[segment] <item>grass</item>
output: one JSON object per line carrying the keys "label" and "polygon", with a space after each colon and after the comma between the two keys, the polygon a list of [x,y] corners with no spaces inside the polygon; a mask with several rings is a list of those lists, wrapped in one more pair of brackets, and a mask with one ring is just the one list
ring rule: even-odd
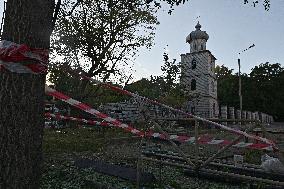
{"label": "grass", "polygon": [[113,128],[72,128],[66,129],[60,129],[56,130],[52,129],[45,129],[44,133],[44,137],[43,148],[44,154],[72,153],[75,153],[89,151],[96,152],[100,149],[104,147],[105,143],[112,138],[117,137],[129,136],[130,135],[124,132],[119,129]]}
{"label": "grass", "polygon": [[[136,188],[136,183],[131,183],[128,181],[96,172],[91,169],[79,169],[74,166],[74,161],[78,158],[86,157],[87,158],[103,158],[104,161],[125,163],[136,148],[133,143],[129,144],[126,142],[124,146],[121,141],[111,140],[114,138],[133,136],[117,128],[111,128],[93,127],[91,128],[85,128],[49,129],[45,129],[44,134],[43,151],[44,149],[44,170],[41,185],[41,189],[52,188],[52,189],[63,188],[84,189],[91,188],[86,186],[86,181],[95,181],[103,184],[106,186],[112,187],[120,189],[125,188]],[[172,167],[163,166],[163,176],[161,184],[161,188],[159,181],[153,183],[149,186],[144,188],[150,189],[167,188],[166,186],[171,186],[176,189],[183,188],[181,189],[200,188],[198,187],[211,189],[220,188],[228,189],[231,188],[244,188],[242,187],[232,187],[229,185],[215,183],[197,179],[198,178],[188,178],[183,176],[183,171]],[[160,174],[155,164],[149,164],[144,161],[144,169],[155,174],[156,176]]]}
{"label": "grass", "polygon": [[[43,148],[44,156],[44,166],[43,175],[41,183],[41,188],[45,189],[50,188],[54,189],[55,188],[73,188],[75,189],[84,188],[84,181],[87,180],[91,177],[95,180],[99,180],[106,179],[110,181],[111,177],[99,174],[88,169],[85,170],[76,168],[73,163],[75,158],[86,156],[91,158],[94,153],[103,151],[103,149],[109,142],[113,138],[125,137],[130,135],[120,129],[114,128],[105,128],[93,127],[91,128],[83,128],[51,129],[45,129],[44,132]],[[121,185],[127,186],[126,184],[114,178],[111,179],[115,182],[119,182],[123,184]]]}

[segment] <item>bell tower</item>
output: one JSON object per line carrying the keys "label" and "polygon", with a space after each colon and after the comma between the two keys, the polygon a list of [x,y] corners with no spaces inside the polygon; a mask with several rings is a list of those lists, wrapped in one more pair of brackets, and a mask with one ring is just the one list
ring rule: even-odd
{"label": "bell tower", "polygon": [[206,32],[201,30],[201,26],[199,22],[195,25],[196,30],[191,32],[186,38],[186,42],[190,44],[190,53],[181,54],[181,77],[180,82],[183,87],[186,97],[187,95],[188,100],[185,106],[186,111],[204,118],[213,118],[218,117],[217,90],[217,82],[214,70],[215,68],[215,61],[216,59],[209,50],[206,49],[206,44],[209,36]]}

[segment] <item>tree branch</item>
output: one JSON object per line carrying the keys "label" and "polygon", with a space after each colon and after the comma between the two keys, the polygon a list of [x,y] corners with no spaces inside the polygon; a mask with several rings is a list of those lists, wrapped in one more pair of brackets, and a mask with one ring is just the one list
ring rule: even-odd
{"label": "tree branch", "polygon": [[71,16],[76,7],[83,1],[81,0],[77,0],[77,1],[72,8],[68,14],[64,16]]}

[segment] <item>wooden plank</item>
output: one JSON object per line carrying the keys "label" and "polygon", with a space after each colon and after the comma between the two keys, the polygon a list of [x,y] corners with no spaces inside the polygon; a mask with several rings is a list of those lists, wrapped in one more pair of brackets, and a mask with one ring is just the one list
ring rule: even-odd
{"label": "wooden plank", "polygon": [[[129,180],[133,182],[136,182],[136,176],[137,170],[133,168],[129,167],[121,166],[112,164],[97,160],[86,159],[82,158],[75,161],[75,166],[81,168],[91,168],[95,171],[101,173],[122,178],[123,179]],[[154,175],[152,173],[140,172],[139,177],[139,178],[140,183],[150,183],[154,181],[155,179]]]}

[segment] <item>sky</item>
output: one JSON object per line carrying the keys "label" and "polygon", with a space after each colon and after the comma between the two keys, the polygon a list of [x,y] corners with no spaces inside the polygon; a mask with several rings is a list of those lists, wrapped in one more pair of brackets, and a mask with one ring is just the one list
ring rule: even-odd
{"label": "sky", "polygon": [[223,64],[237,72],[238,68],[237,60],[238,58],[238,53],[255,43],[255,47],[248,50],[240,55],[242,72],[249,73],[254,66],[267,62],[274,63],[280,63],[284,65],[284,0],[272,0],[270,11],[266,11],[261,3],[256,7],[249,5],[244,5],[242,0],[191,0],[183,6],[176,7],[172,15],[168,15],[166,11],[159,11],[158,18],[161,24],[157,28],[155,41],[155,45],[151,50],[144,49],[139,52],[140,56],[136,60],[134,67],[137,71],[135,76],[138,78],[161,74],[160,68],[163,63],[163,59],[162,55],[165,50],[166,45],[168,45],[167,50],[171,58],[175,58],[180,62],[180,54],[189,53],[189,44],[185,42],[185,38],[190,32],[195,30],[195,26],[197,22],[197,17],[200,16],[199,21],[202,26],[201,30],[206,31],[209,35],[209,39],[207,42],[207,47],[217,59],[216,64],[221,65]]}
{"label": "sky", "polygon": [[[134,69],[137,71],[133,74],[135,80],[147,77],[151,75],[160,75],[163,62],[163,54],[166,50],[169,54],[170,58],[174,58],[180,61],[180,54],[189,53],[189,45],[185,41],[186,36],[192,31],[194,31],[198,16],[200,16],[199,21],[202,26],[201,30],[206,31],[209,35],[209,39],[207,42],[207,47],[217,59],[216,64],[221,65],[223,64],[236,72],[238,68],[237,65],[238,53],[255,43],[255,47],[248,50],[240,55],[242,72],[249,73],[254,66],[267,62],[274,63],[280,63],[284,65],[284,0],[273,0],[269,11],[264,10],[264,7],[259,3],[256,8],[251,5],[244,5],[242,0],[190,0],[186,4],[176,7],[171,16],[166,13],[168,9],[164,7],[158,13],[158,19],[160,23],[156,30],[155,45],[150,49],[143,48],[139,50],[139,56],[134,62]],[[3,0],[0,1],[0,18],[2,18],[3,6]]]}

